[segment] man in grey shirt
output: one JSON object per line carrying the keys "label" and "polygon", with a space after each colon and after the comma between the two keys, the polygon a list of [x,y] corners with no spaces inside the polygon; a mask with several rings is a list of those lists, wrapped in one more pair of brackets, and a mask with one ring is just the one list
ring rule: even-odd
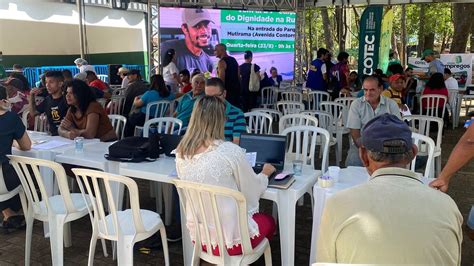
{"label": "man in grey shirt", "polygon": [[345,162],[346,166],[364,166],[359,156],[359,149],[360,144],[361,130],[365,124],[373,118],[386,113],[392,114],[401,119],[400,110],[396,102],[391,99],[381,95],[383,88],[382,82],[377,77],[369,76],[363,82],[364,96],[356,100],[351,104],[348,117],[347,128],[349,128],[352,140],[351,142],[349,151]]}
{"label": "man in grey shirt", "polygon": [[425,51],[424,49],[422,56],[422,60],[427,61],[425,62],[429,63],[428,73],[426,74],[426,78],[430,78],[432,74],[437,73],[444,73],[444,65],[439,59],[435,58],[434,53],[434,51],[430,49],[426,49]]}
{"label": "man in grey shirt", "polygon": [[185,36],[185,40],[170,40],[162,43],[160,48],[162,57],[163,58],[168,49],[174,49],[176,53],[176,65],[179,71],[186,69],[191,72],[195,69],[198,69],[202,72],[212,72],[213,68],[213,63],[210,57],[203,49],[210,47],[210,40],[212,36],[212,29],[210,23],[214,23],[209,12],[205,9],[183,9],[182,14],[182,24],[181,28]]}

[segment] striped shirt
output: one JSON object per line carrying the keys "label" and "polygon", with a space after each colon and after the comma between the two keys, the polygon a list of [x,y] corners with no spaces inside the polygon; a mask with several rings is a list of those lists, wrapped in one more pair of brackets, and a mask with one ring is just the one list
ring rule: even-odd
{"label": "striped shirt", "polygon": [[226,100],[226,110],[225,114],[227,119],[225,125],[225,139],[228,141],[233,141],[234,136],[235,137],[240,137],[240,134],[246,132],[246,121],[243,112],[238,108],[232,105],[228,102]]}

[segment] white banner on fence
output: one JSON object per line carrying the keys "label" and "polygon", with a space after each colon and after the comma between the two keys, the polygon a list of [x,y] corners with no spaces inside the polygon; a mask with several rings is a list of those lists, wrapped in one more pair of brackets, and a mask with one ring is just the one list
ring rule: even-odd
{"label": "white banner on fence", "polygon": [[420,58],[413,57],[409,57],[408,60],[408,66],[412,68],[413,68],[414,72],[417,73],[424,73],[428,72],[428,63],[423,60]]}
{"label": "white banner on fence", "polygon": [[466,85],[470,85],[472,81],[472,66],[473,54],[441,54],[441,60],[445,66],[445,68],[449,68],[452,72],[452,76],[458,81],[459,88],[462,89],[466,88]]}

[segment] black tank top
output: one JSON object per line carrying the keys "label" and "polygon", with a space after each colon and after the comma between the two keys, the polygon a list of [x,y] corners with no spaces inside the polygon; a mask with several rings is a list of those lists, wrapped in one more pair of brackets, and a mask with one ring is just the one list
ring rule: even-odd
{"label": "black tank top", "polygon": [[227,56],[221,59],[226,63],[225,78],[225,87],[227,91],[227,94],[236,95],[240,95],[240,83],[238,75],[238,68],[239,66],[235,58],[230,56]]}

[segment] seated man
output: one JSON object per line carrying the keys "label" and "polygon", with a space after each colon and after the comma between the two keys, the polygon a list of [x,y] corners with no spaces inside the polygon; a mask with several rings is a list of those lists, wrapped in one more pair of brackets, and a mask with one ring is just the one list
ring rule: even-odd
{"label": "seated man", "polygon": [[462,224],[462,217],[454,201],[447,195],[424,184],[415,172],[405,169],[416,155],[418,149],[412,142],[411,132],[409,127],[395,116],[390,114],[384,114],[369,121],[363,128],[359,151],[362,160],[371,178],[366,183],[337,193],[327,199],[322,218],[317,248],[317,262],[356,264],[372,264],[376,265],[387,264],[397,265],[402,264],[419,265],[460,265],[461,260]]}
{"label": "seated man", "polygon": [[129,114],[132,108],[135,97],[139,96],[143,94],[147,91],[148,87],[148,85],[142,80],[141,75],[139,70],[133,69],[128,73],[127,78],[129,79],[129,83],[126,91],[125,94],[126,99],[125,100],[123,110],[123,116],[128,117]]}
{"label": "seated man", "polygon": [[33,89],[30,94],[29,105],[30,116],[35,116],[40,114],[45,113],[48,120],[49,130],[53,136],[58,136],[58,129],[60,125],[61,121],[65,116],[69,107],[67,103],[64,95],[62,89],[64,80],[63,75],[61,71],[49,71],[45,73],[46,87],[49,94],[37,107],[35,101],[35,96],[41,93],[42,89],[37,88]]}
{"label": "seated man", "polygon": [[227,119],[225,125],[225,139],[228,141],[232,141],[236,144],[239,144],[241,133],[246,133],[246,121],[243,112],[238,108],[234,106],[225,100],[226,95],[226,91],[224,87],[224,83],[218,78],[211,78],[206,81],[205,92],[207,96],[216,96],[220,98],[225,101],[226,107],[225,115]]}
{"label": "seated man", "polygon": [[391,76],[390,76],[389,80],[390,84],[390,87],[382,92],[382,95],[395,101],[401,110],[406,110],[403,99],[403,92],[405,85],[405,78],[403,75],[399,74],[395,74]]}
{"label": "seated man", "polygon": [[180,133],[184,134],[189,123],[195,101],[204,93],[205,83],[205,78],[203,74],[196,74],[192,79],[192,90],[189,92],[184,94],[181,99],[173,116],[179,119],[183,122],[182,132]]}
{"label": "seated man", "polygon": [[345,162],[346,166],[362,166],[362,162],[359,156],[358,149],[361,135],[360,130],[368,121],[377,116],[387,113],[392,114],[400,118],[400,111],[395,101],[381,95],[383,88],[383,82],[378,77],[370,76],[364,79],[362,88],[364,92],[364,96],[355,100],[351,105],[348,116],[347,129],[349,127],[352,140],[348,154]]}

